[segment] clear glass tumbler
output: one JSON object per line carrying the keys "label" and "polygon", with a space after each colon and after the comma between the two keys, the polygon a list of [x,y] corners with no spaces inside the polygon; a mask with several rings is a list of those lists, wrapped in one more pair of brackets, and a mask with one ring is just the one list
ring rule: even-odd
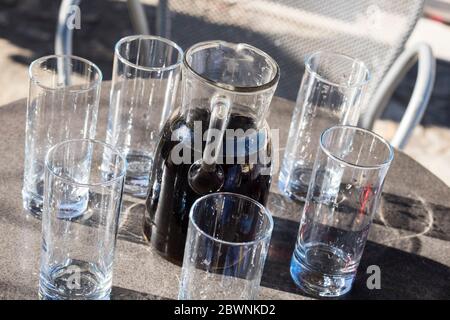
{"label": "clear glass tumbler", "polygon": [[79,139],[61,142],[50,149],[46,158],[44,198],[44,210],[42,216],[42,244],[39,295],[41,299],[55,300],[66,299],[109,299],[111,289],[114,254],[126,167],[126,160],[117,149],[97,140]]}
{"label": "clear glass tumbler", "polygon": [[262,273],[269,246],[273,225],[271,214],[259,203],[248,197],[237,194],[223,192],[210,194],[198,199],[192,206],[189,217],[189,225],[184,257],[179,295],[179,299],[255,299],[258,293]]}
{"label": "clear glass tumbler", "polygon": [[125,185],[125,192],[138,197],[144,197],[147,193],[149,176],[160,131],[168,118],[175,102],[180,77],[183,52],[179,46],[171,41],[160,37],[139,35],[122,38],[115,46],[115,52],[107,133],[107,143],[116,147],[126,155],[128,166]]}
{"label": "clear glass tumbler", "polygon": [[312,170],[316,148],[320,135],[325,129],[335,125],[356,125],[360,114],[360,104],[364,89],[369,79],[369,71],[363,62],[344,55],[325,52],[318,52],[309,56],[305,62],[305,70],[293,114],[287,142],[279,177],[279,190],[292,199],[304,201],[306,196]]}
{"label": "clear glass tumbler", "polygon": [[326,130],[321,136],[308,193],[300,225],[298,239],[291,263],[291,275],[295,282],[306,292],[315,296],[338,296],[347,293],[351,288],[365,245],[372,219],[378,207],[385,178],[394,156],[393,148],[381,137],[367,130],[350,126],[335,126]]}
{"label": "clear glass tumbler", "polygon": [[40,58],[31,63],[29,70],[30,81],[27,110],[25,148],[24,182],[22,192],[24,209],[39,217],[42,211],[44,180],[44,165],[45,157],[50,147],[64,140],[95,137],[102,74],[98,67],[90,61],[74,56],[63,56],[53,55]]}

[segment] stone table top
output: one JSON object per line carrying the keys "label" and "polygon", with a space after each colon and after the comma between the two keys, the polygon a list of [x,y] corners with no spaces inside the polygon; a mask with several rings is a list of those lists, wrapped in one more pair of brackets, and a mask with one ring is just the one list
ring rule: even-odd
{"label": "stone table top", "polygon": [[[394,161],[386,181],[380,208],[375,217],[352,291],[341,299],[450,299],[450,189],[443,182],[401,151],[396,151]],[[41,225],[39,220],[23,211],[21,195],[24,157],[24,135],[26,112],[26,100],[22,99],[0,108],[0,299],[37,299],[38,287]],[[121,215],[114,269],[112,299],[177,299],[181,268],[161,258],[142,238],[142,216],[144,212],[143,200],[124,197],[124,209]],[[260,299],[309,299],[294,284],[289,275],[290,258],[294,248],[302,206],[283,198],[277,189],[277,175],[272,184],[268,205],[274,216],[275,225],[268,257],[261,282]],[[293,102],[274,97],[268,122],[272,128],[280,128],[280,146],[286,142]],[[109,82],[102,86],[102,95],[100,103],[97,138],[103,139],[105,133],[109,92]],[[381,289],[368,289],[366,283],[369,275],[366,271],[369,265],[378,265],[381,271]]]}

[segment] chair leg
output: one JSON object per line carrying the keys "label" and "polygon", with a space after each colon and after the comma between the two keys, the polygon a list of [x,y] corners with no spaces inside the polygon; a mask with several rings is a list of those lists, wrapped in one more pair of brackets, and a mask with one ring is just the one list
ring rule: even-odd
{"label": "chair leg", "polygon": [[68,55],[72,54],[72,34],[73,30],[72,28],[68,28],[67,23],[67,18],[72,6],[78,6],[81,0],[63,0],[60,6],[55,38],[55,54],[61,55],[64,54],[68,54]]}
{"label": "chair leg", "polygon": [[141,34],[146,35],[150,34],[150,31],[144,9],[141,2],[138,0],[127,0],[128,9],[131,22],[134,30],[137,34]]}
{"label": "chair leg", "polygon": [[156,32],[159,36],[167,38],[170,38],[171,32],[171,25],[169,4],[169,0],[159,0],[157,11]]}
{"label": "chair leg", "polygon": [[[73,8],[79,10],[78,7],[80,0],[63,0],[60,5],[57,25],[55,39],[55,46],[54,50],[56,55],[72,55],[72,46],[73,28],[69,28],[67,24],[67,19]],[[70,73],[70,66],[65,63],[66,59],[58,59],[58,70],[60,70],[58,75],[59,81],[69,85],[70,78],[66,76]],[[75,11],[75,14],[79,14],[79,11]]]}

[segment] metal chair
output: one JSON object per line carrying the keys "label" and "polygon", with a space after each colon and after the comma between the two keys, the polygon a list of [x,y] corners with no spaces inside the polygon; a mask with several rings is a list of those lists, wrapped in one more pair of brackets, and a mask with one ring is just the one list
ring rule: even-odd
{"label": "metal chair", "polygon": [[[214,39],[221,39],[234,42],[245,42],[260,48],[273,56],[278,62],[282,72],[277,95],[294,100],[298,90],[304,69],[303,61],[307,54],[319,50],[333,51],[357,57],[367,63],[372,72],[372,79],[367,89],[362,111],[360,125],[371,129],[375,120],[382,114],[396,86],[415,62],[419,60],[418,78],[410,101],[392,143],[395,147],[404,148],[415,126],[420,122],[429,100],[434,83],[435,61],[429,46],[424,44],[405,50],[405,44],[422,13],[424,0],[362,0],[358,1],[338,0],[216,0],[212,1],[198,0],[167,0],[159,0],[157,24],[159,30],[165,30],[166,38],[171,33],[171,38],[183,47],[187,47],[199,41]],[[146,17],[136,12],[142,10],[137,1],[128,1],[131,15],[136,31],[140,33],[140,25],[146,25],[141,21]],[[180,28],[170,27],[178,24]]]}

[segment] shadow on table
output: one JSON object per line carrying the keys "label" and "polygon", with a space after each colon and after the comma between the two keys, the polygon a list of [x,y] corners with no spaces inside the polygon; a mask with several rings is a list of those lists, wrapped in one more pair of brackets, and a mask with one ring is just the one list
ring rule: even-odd
{"label": "shadow on table", "polygon": [[168,300],[167,298],[161,297],[154,295],[136,291],[116,286],[113,286],[111,292],[111,300]]}
{"label": "shadow on table", "polygon": [[[359,269],[352,291],[342,298],[347,299],[447,299],[450,291],[450,268],[446,266],[426,258],[394,248],[368,241],[361,261]],[[275,218],[275,225],[269,255],[260,285],[291,293],[305,295],[295,285],[290,277],[289,266],[297,235],[298,223],[288,220]],[[369,265],[378,265],[381,270],[381,290],[369,290],[365,284],[370,274],[365,273]]]}
{"label": "shadow on table", "polygon": [[[368,241],[362,259],[353,289],[344,299],[447,299],[450,291],[450,268],[434,261],[416,254]],[[268,205],[271,211],[295,220],[289,220],[284,218],[274,217],[275,224],[271,243],[271,247],[262,278],[261,285],[267,287],[296,294],[304,295],[295,285],[290,276],[289,269],[291,256],[297,237],[299,217],[294,214],[301,211],[297,204],[286,201],[283,197],[273,193]],[[392,237],[409,236],[421,233],[429,224],[428,210],[432,212],[433,226],[426,232],[428,236],[444,243],[450,240],[448,236],[449,221],[448,208],[427,203],[427,208],[419,201],[389,194],[383,194],[382,208],[384,212],[382,221],[379,216],[374,220],[378,226],[386,222],[393,231]],[[125,209],[121,216],[119,237],[124,240],[142,244],[146,243],[142,237],[142,216],[145,211],[145,206],[139,202],[135,203],[125,200],[124,205]],[[365,284],[370,274],[365,274],[369,265],[378,265],[381,270],[381,290],[369,290]],[[128,298],[130,295],[140,299],[154,299],[139,293],[124,290],[116,287],[113,291],[113,298]],[[407,244],[408,250],[419,253],[423,248],[419,237],[410,237]],[[377,238],[386,240],[385,230],[384,233],[376,234]]]}

